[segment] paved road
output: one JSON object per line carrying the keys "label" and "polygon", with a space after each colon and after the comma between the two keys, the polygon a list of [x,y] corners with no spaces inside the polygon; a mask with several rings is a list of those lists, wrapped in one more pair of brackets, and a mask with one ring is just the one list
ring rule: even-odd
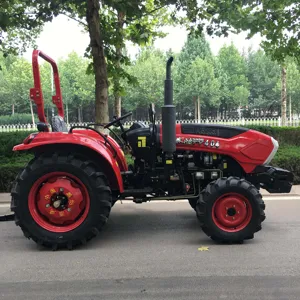
{"label": "paved road", "polygon": [[[19,229],[11,222],[0,223],[0,299],[75,299],[192,299],[250,299],[300,299],[300,201],[294,200],[266,201],[267,209],[267,219],[264,223],[263,229],[253,240],[240,245],[216,245],[201,232],[194,213],[187,203],[149,203],[140,205],[132,204],[117,204],[113,209],[110,220],[102,234],[88,245],[77,250],[52,252],[38,247],[32,242],[24,238]],[[201,252],[197,250],[202,246],[209,246],[209,251]]]}

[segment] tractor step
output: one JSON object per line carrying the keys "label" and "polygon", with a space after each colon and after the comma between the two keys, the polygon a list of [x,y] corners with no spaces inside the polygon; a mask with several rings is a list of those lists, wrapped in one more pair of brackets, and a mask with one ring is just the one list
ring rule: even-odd
{"label": "tractor step", "polygon": [[135,196],[144,196],[154,191],[153,190],[153,189],[149,187],[150,188],[138,189],[132,189],[124,190],[123,194],[122,192],[122,197]]}

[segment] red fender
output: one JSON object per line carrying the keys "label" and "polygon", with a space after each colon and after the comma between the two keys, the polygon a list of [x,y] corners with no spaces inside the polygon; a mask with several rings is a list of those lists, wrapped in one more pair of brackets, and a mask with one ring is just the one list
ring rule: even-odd
{"label": "red fender", "polygon": [[[111,149],[109,145],[105,145],[103,139],[99,139],[99,135],[97,135],[98,138],[94,137],[89,131],[87,136],[87,131],[82,130],[78,132],[74,130],[74,133],[54,132],[43,132],[30,134],[23,142],[23,144],[16,145],[13,149],[13,151],[24,151],[43,146],[57,144],[57,148],[59,149],[59,144],[70,144],[82,146],[89,148],[97,153],[106,160],[111,167],[114,174],[116,182],[113,184],[118,188],[121,193],[124,191],[123,182],[121,174],[121,170],[123,169],[127,170],[127,164],[123,162],[125,160],[124,155],[120,147],[114,147],[117,152],[117,155],[115,159],[115,153]],[[123,155],[121,161],[121,167],[118,162]],[[111,141],[111,138],[108,140]]]}
{"label": "red fender", "polygon": [[[107,138],[117,152],[117,156],[116,159],[119,165],[121,171],[128,171],[128,167],[126,159],[123,151],[119,145],[112,137],[108,135]],[[74,133],[86,135],[91,137],[97,140],[101,139],[100,140],[104,143],[104,139],[96,132],[91,130],[78,130],[74,129],[73,132]],[[107,146],[111,151],[113,154],[113,148],[112,150],[108,144],[107,145]]]}

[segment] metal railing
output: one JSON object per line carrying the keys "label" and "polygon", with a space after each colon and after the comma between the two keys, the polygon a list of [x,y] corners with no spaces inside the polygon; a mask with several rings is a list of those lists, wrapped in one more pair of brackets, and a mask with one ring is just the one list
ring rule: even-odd
{"label": "metal railing", "polygon": [[[268,126],[272,126],[281,127],[282,123],[281,116],[276,118],[252,118],[230,119],[203,119],[199,121],[194,119],[186,120],[176,120],[177,123],[190,124],[196,123],[209,124],[220,124],[232,126],[245,126],[249,125]],[[0,125],[0,132],[7,132],[28,131],[33,131],[37,130],[35,124],[14,124],[10,125]],[[300,126],[300,118],[294,118],[292,119],[287,119],[286,126],[296,127]],[[67,124],[68,129],[74,125],[86,125],[90,124],[87,122],[85,123],[71,123]],[[136,119],[131,121],[125,121],[124,124],[126,127],[130,127],[133,123],[137,121]],[[138,120],[143,122],[148,125],[151,122],[147,121],[142,120]],[[161,120],[156,121],[159,125],[161,122]]]}

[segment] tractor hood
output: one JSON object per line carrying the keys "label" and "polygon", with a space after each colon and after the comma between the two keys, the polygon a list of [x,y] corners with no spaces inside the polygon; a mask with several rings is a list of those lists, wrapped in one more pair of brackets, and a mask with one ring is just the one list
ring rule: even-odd
{"label": "tractor hood", "polygon": [[[241,127],[220,125],[216,124],[176,124],[176,149],[179,150],[212,152],[230,156],[238,161],[247,174],[253,171],[257,165],[266,165],[270,163],[274,157],[279,147],[278,142],[272,137],[257,131]],[[160,127],[159,132],[159,139],[162,143],[162,131]]]}

